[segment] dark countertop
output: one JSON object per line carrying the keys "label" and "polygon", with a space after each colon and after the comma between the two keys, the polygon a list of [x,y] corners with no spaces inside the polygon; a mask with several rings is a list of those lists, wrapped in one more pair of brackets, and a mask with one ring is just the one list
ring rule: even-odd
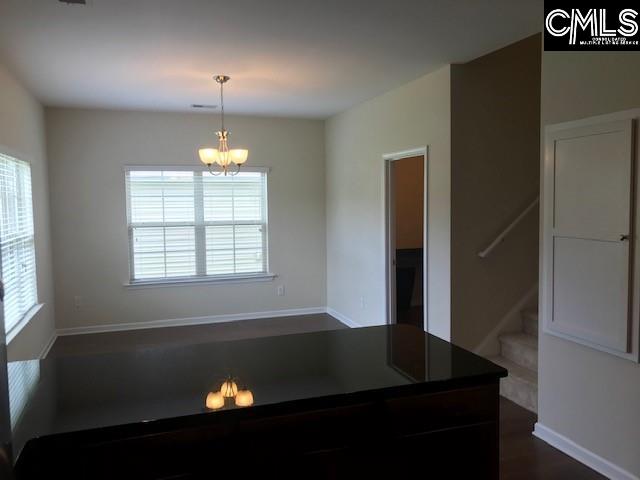
{"label": "dark countertop", "polygon": [[[37,361],[9,362],[10,385],[14,387],[13,398],[20,389],[25,401],[14,403],[14,453],[19,453],[27,442],[35,438],[55,435],[69,439],[69,432],[83,432],[74,435],[121,433],[128,428],[146,429],[169,428],[177,423],[205,424],[226,416],[292,405],[303,406],[340,400],[444,390],[496,381],[507,374],[506,370],[478,356],[410,326],[394,325],[301,334],[165,348],[156,347],[134,352],[53,358]],[[241,389],[251,389],[255,404],[249,408],[237,408],[231,399],[222,410],[210,411],[205,408],[205,399],[209,391],[219,390],[222,382],[231,375]]]}

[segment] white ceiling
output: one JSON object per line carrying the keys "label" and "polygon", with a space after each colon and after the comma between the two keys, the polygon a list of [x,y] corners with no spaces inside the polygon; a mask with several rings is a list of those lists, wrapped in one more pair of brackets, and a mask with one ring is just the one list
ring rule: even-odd
{"label": "white ceiling", "polygon": [[232,77],[226,92],[226,110],[236,113],[324,118],[447,64],[464,62],[540,31],[543,0],[140,0],[88,0],[89,6],[67,6],[55,0],[0,0],[0,55],[45,105],[189,111],[191,103],[218,104],[218,89],[211,75],[222,72]]}

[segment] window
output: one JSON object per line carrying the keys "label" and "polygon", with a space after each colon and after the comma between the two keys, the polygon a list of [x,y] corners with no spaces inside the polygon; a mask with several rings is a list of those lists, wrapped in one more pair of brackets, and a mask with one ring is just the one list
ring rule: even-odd
{"label": "window", "polygon": [[5,330],[8,336],[18,327],[21,321],[37,303],[37,289],[31,180],[31,170],[29,164],[6,155],[0,154],[0,269],[5,289],[4,308]]}
{"label": "window", "polygon": [[128,226],[129,230],[131,277],[132,283],[213,279],[229,279],[267,274],[267,231],[266,170],[245,170],[234,176],[213,176],[207,171],[179,168],[162,170],[146,168],[128,168],[126,172]]}

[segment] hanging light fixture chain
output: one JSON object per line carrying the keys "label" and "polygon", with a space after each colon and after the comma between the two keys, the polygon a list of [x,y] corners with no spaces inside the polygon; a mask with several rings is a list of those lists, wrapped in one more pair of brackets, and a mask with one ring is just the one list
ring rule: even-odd
{"label": "hanging light fixture chain", "polygon": [[[216,82],[220,84],[220,102],[221,130],[217,132],[218,140],[218,148],[203,148],[199,149],[199,155],[201,160],[208,168],[209,172],[213,175],[238,175],[242,164],[246,162],[248,154],[248,150],[244,149],[229,149],[228,142],[228,133],[225,128],[224,85],[231,78],[226,75],[216,75],[214,78]],[[222,171],[215,174],[213,166],[218,163]],[[235,171],[231,172],[229,168],[231,164],[235,164]]]}
{"label": "hanging light fixture chain", "polygon": [[224,92],[223,94],[224,86],[224,82],[220,82],[220,91],[221,111],[221,123],[222,131],[224,131]]}

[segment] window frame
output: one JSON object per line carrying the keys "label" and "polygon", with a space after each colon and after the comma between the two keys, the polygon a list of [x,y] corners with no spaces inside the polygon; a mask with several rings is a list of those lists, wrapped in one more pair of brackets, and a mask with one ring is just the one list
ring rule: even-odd
{"label": "window frame", "polygon": [[[208,169],[203,166],[147,165],[125,165],[123,171],[125,190],[125,223],[128,248],[128,266],[129,270],[128,281],[123,284],[126,288],[144,288],[186,286],[204,284],[215,284],[248,283],[270,281],[278,275],[269,271],[269,226],[268,203],[268,183],[270,168],[266,167],[242,167],[241,172],[254,173],[260,173],[264,175],[264,222],[259,223],[265,229],[263,241],[264,272],[251,273],[217,274],[206,275],[206,228],[210,224],[233,224],[228,222],[212,221],[206,222],[199,228],[197,218],[194,222],[196,269],[204,267],[205,273],[187,276],[140,279],[134,279],[135,270],[133,242],[133,224],[131,220],[131,204],[128,176],[131,171],[179,171],[209,173]],[[198,251],[198,243],[203,243],[205,247],[204,251]],[[160,227],[173,222],[159,222],[156,226]],[[254,222],[247,222],[247,224],[257,224]],[[151,222],[148,226],[154,226]]]}
{"label": "window frame", "polygon": [[[35,201],[33,193],[34,188],[33,173],[33,163],[30,157],[19,151],[0,145],[0,154],[20,162],[26,163],[29,168],[29,173],[31,185],[31,220],[33,224],[33,245],[34,261],[35,289],[35,303],[28,309],[24,313],[19,320],[12,325],[10,329],[4,331],[5,341],[8,346],[20,333],[37,315],[44,306],[44,303],[40,302],[38,275],[38,260],[36,234],[36,223],[35,216],[36,214]],[[2,324],[0,328],[6,329],[6,318],[3,310],[2,315]],[[2,278],[2,256],[0,252],[0,278]],[[4,302],[0,302],[0,308],[4,309]]]}

